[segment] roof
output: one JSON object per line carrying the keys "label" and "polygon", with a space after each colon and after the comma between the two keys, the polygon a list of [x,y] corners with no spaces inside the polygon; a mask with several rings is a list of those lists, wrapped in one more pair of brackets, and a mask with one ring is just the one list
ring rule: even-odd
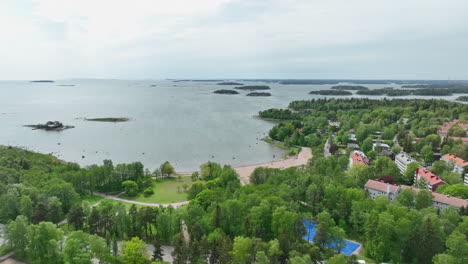
{"label": "roof", "polygon": [[450,161],[461,167],[463,167],[468,166],[468,161],[466,161],[460,158],[455,155],[451,154],[445,154],[447,155],[443,155],[442,158],[443,159]]}
{"label": "roof", "polygon": [[368,165],[370,164],[369,160],[365,155],[365,154],[360,151],[354,151],[350,156],[351,159],[353,164],[361,164]]}
{"label": "roof", "polygon": [[384,192],[387,192],[387,188],[389,188],[389,190],[391,193],[395,193],[399,187],[399,186],[382,182],[381,181],[373,180],[368,180],[366,184],[363,186],[366,188],[372,189]]}
{"label": "roof", "polygon": [[[433,200],[434,202],[438,202],[441,203],[458,207],[463,207],[468,206],[468,201],[461,198],[455,197],[448,195],[441,194],[436,192],[432,192]],[[411,189],[417,193],[422,190],[411,186],[401,185],[402,189]]]}
{"label": "roof", "polygon": [[449,137],[452,139],[457,140],[461,140],[463,142],[468,142],[468,137]]}
{"label": "roof", "polygon": [[432,172],[424,168],[420,168],[416,169],[416,174],[428,181],[431,186],[440,183],[445,183],[443,180]]}

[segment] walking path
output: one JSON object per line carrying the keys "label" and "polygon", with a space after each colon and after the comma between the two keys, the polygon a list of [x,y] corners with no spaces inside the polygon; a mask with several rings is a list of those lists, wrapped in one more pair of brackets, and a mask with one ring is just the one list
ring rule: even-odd
{"label": "walking path", "polygon": [[101,197],[110,199],[123,202],[130,203],[138,205],[148,206],[153,207],[161,207],[159,206],[166,207],[171,206],[175,208],[177,208],[181,206],[189,203],[189,201],[178,202],[174,203],[163,204],[153,203],[149,203],[141,202],[120,198],[116,196],[103,194],[104,193],[96,193],[96,192],[93,194]]}
{"label": "walking path", "polygon": [[312,158],[312,152],[310,148],[302,147],[302,148],[299,154],[293,157],[277,161],[254,165],[243,166],[235,168],[235,171],[239,174],[240,180],[242,185],[248,184],[250,176],[256,168],[260,167],[269,168],[277,168],[282,169],[304,165]]}

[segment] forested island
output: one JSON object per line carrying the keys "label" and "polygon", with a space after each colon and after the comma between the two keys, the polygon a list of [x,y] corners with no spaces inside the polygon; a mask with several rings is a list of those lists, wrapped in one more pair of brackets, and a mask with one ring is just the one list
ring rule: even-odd
{"label": "forested island", "polygon": [[51,80],[33,80],[29,82],[36,83],[52,83],[55,81]]}
{"label": "forested island", "polygon": [[364,86],[358,85],[339,85],[331,87],[331,89],[336,90],[369,90],[369,88]]}
{"label": "forested island", "polygon": [[381,89],[365,90],[360,90],[356,92],[356,94],[363,95],[376,95],[399,96],[415,95],[422,96],[449,96],[455,93],[463,93],[468,92],[468,87],[466,90],[458,88],[457,89],[445,88],[426,88],[410,90],[404,89],[382,88]]}
{"label": "forested island", "polygon": [[234,90],[222,89],[221,90],[217,90],[212,93],[218,94],[222,94],[233,95],[238,94],[240,93]]}
{"label": "forested island", "polygon": [[271,93],[265,92],[250,92],[252,93],[248,93],[247,96],[261,96],[259,97],[271,96]]}
{"label": "forested island", "polygon": [[50,131],[61,131],[67,129],[74,128],[74,126],[68,125],[64,125],[59,121],[49,121],[44,124],[28,125],[24,125],[25,127],[29,127],[35,129],[40,129]]}
{"label": "forested island", "polygon": [[244,85],[242,83],[232,82],[219,82],[221,83],[217,83],[217,85]]}
{"label": "forested island", "polygon": [[468,102],[468,96],[461,96],[456,99],[458,101]]}
{"label": "forested island", "polygon": [[102,118],[85,118],[86,121],[106,122],[126,122],[130,120],[129,118],[123,117],[106,117]]}
{"label": "forested island", "polygon": [[258,90],[269,90],[270,88],[269,86],[263,85],[244,85],[246,86],[235,87],[235,89],[244,90],[251,90],[249,91]]}
{"label": "forested island", "polygon": [[318,91],[310,91],[309,94],[327,95],[343,96],[352,95],[352,93],[348,91],[344,90],[320,90]]}

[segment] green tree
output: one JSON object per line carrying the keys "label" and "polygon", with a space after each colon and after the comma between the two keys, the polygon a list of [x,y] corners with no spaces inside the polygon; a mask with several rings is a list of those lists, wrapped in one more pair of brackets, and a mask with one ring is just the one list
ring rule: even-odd
{"label": "green tree", "polygon": [[459,184],[455,184],[453,185],[442,185],[437,188],[437,192],[448,195],[456,197],[459,197],[463,199],[468,199],[468,185]]}
{"label": "green tree", "polygon": [[138,193],[138,186],[136,182],[129,180],[122,182],[122,186],[128,196],[133,197],[137,195]]}
{"label": "green tree", "polygon": [[413,208],[415,205],[415,196],[412,189],[410,188],[406,188],[408,189],[403,189],[397,197],[397,202],[404,206],[405,206],[409,208]]}
{"label": "green tree", "polygon": [[450,166],[446,161],[442,160],[437,160],[439,161],[435,161],[432,166],[432,170],[436,175],[440,175],[446,171],[452,171],[453,167]]}
{"label": "green tree", "polygon": [[430,263],[434,255],[435,255],[441,252],[443,248],[443,239],[440,228],[434,221],[435,217],[431,216],[427,216],[423,221],[418,231],[417,244],[415,258],[416,256],[416,263],[422,263],[420,264]]}
{"label": "green tree", "polygon": [[423,158],[426,163],[431,163],[433,162],[433,158],[434,154],[430,145],[426,145],[421,149],[420,154],[421,154]]}
{"label": "green tree", "polygon": [[33,207],[32,202],[29,196],[21,196],[20,203],[19,213],[22,215],[26,216],[29,219],[31,219],[33,212]]}
{"label": "green tree", "polygon": [[70,264],[91,264],[92,262],[91,260],[93,256],[88,247],[90,239],[89,240],[89,235],[80,231],[73,231],[67,238],[63,252],[66,262]]}
{"label": "green tree", "polygon": [[50,197],[49,199],[49,203],[48,218],[51,222],[56,223],[57,223],[62,219],[63,215],[62,208],[62,204],[58,198],[56,197]]}
{"label": "green tree", "polygon": [[28,221],[25,216],[19,215],[16,220],[9,223],[7,227],[7,237],[8,243],[20,256],[24,256],[25,251],[28,243]]}
{"label": "green tree", "polygon": [[28,255],[35,263],[42,264],[49,264],[62,263],[62,256],[60,248],[60,244],[63,238],[63,231],[57,228],[56,225],[50,222],[42,222],[37,225],[30,225],[28,233],[29,234]]}
{"label": "green tree", "polygon": [[245,237],[236,237],[234,240],[232,252],[231,252],[233,263],[240,264],[247,264],[252,262],[253,248],[253,242],[251,238]]}
{"label": "green tree", "polygon": [[163,175],[166,175],[166,177],[170,177],[171,175],[175,173],[175,170],[173,166],[167,161],[160,166],[160,170]]}
{"label": "green tree", "polygon": [[127,241],[123,242],[121,252],[121,261],[126,264],[144,264],[149,262],[147,255],[145,242],[138,238],[138,237],[134,237],[129,241]]}
{"label": "green tree", "polygon": [[432,206],[432,201],[433,197],[432,196],[432,192],[427,190],[422,190],[418,192],[416,196],[416,201],[415,205],[416,209],[420,209],[427,208]]}
{"label": "green tree", "polygon": [[373,138],[371,137],[369,137],[365,139],[362,144],[361,148],[362,152],[367,153],[371,150],[372,150],[373,144]]}
{"label": "green tree", "polygon": [[414,177],[416,169],[421,167],[420,166],[419,163],[415,162],[412,162],[408,164],[406,170],[404,174],[404,180],[406,184],[411,185],[412,185],[414,181]]}
{"label": "green tree", "polygon": [[329,259],[326,263],[329,264],[347,264],[347,260],[345,256],[341,254],[337,254],[335,255]]}

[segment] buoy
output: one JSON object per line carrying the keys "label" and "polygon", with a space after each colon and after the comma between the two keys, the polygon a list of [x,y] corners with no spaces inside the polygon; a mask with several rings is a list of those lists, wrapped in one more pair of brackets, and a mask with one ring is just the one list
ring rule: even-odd
{"label": "buoy", "polygon": [[83,156],[82,154],[82,158],[85,158],[84,154]]}

